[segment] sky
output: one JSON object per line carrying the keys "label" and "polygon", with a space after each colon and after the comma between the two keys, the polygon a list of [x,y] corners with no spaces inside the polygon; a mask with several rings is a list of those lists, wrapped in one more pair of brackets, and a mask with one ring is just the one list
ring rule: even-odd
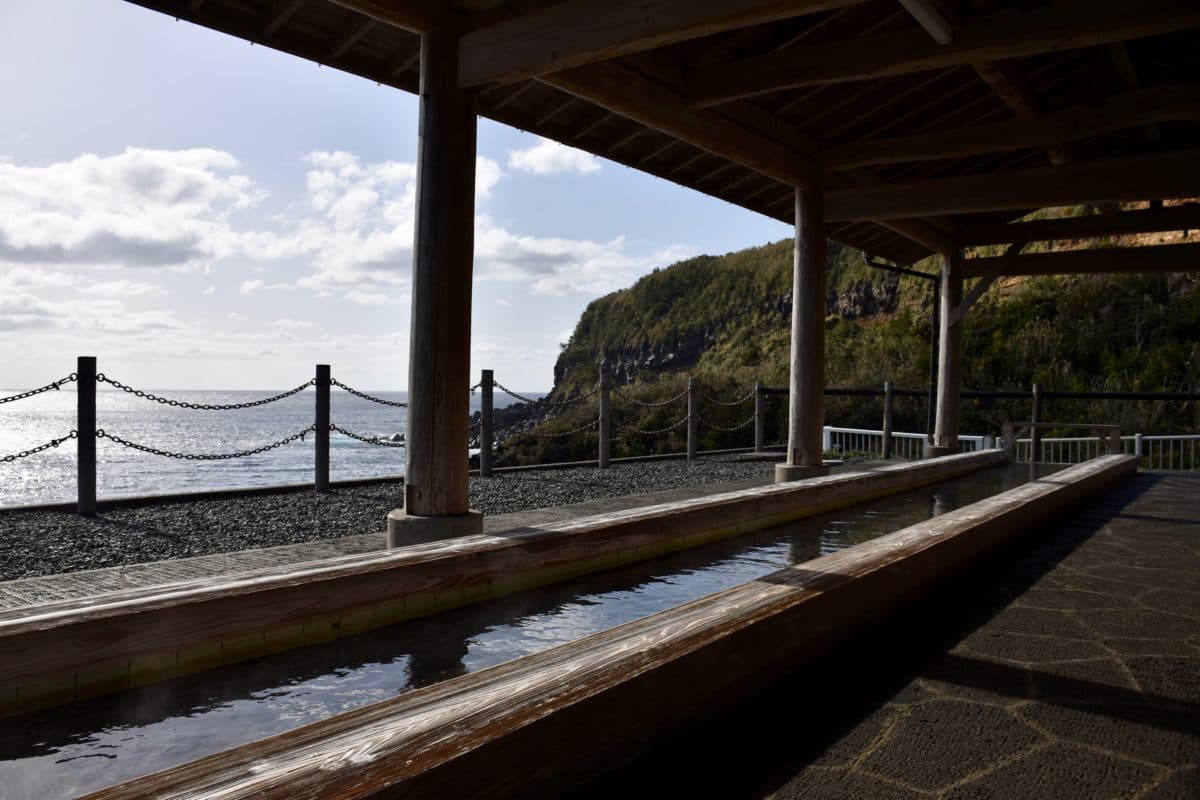
{"label": "sky", "polygon": [[[417,104],[413,95],[115,0],[0,0],[0,207],[0,388],[39,386],[73,371],[76,355],[96,355],[100,370],[126,383],[153,389],[280,389],[302,382],[318,363],[329,363],[339,380],[378,391],[407,389]],[[700,253],[720,254],[786,237],[791,231],[781,223],[602,159],[481,118],[478,135],[471,374],[490,367],[502,384],[531,391],[550,388],[554,361],[587,303],[657,268]]]}

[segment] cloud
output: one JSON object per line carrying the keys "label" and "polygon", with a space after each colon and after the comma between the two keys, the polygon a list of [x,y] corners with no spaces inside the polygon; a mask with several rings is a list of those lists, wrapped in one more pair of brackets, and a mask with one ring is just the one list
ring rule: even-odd
{"label": "cloud", "polygon": [[112,297],[116,298],[129,297],[135,297],[153,294],[161,294],[165,291],[162,286],[153,283],[133,281],[122,279],[92,284],[80,291],[84,294],[90,296]]}
{"label": "cloud", "polygon": [[244,295],[249,295],[259,291],[270,290],[290,290],[295,287],[285,283],[268,283],[260,279],[255,279],[248,281],[244,281],[239,288],[240,293]]}
{"label": "cloud", "polygon": [[312,321],[287,318],[280,318],[275,320],[271,323],[272,327],[288,330],[312,329],[317,325]]}
{"label": "cloud", "polygon": [[216,285],[209,285],[202,293],[203,295],[208,296],[215,294],[216,289]]}
{"label": "cloud", "polygon": [[344,299],[363,305],[382,305],[390,303],[392,300],[388,295],[381,292],[366,292],[358,290],[352,290],[343,295]]}
{"label": "cloud", "polygon": [[132,310],[119,300],[96,298],[52,302],[27,294],[0,294],[0,330],[9,331],[56,329],[76,333],[99,334],[134,334],[181,330],[185,327],[166,310]]}
{"label": "cloud", "polygon": [[535,293],[544,295],[601,294],[627,286],[640,275],[655,267],[674,262],[693,254],[689,247],[675,246],[639,257],[626,254],[624,237],[617,237],[607,242],[517,235],[496,226],[486,217],[479,217],[476,227],[476,276],[482,280],[528,282]]}
{"label": "cloud", "polygon": [[187,265],[237,253],[239,235],[228,222],[231,213],[255,205],[266,195],[247,177],[236,173],[238,161],[226,152],[211,149],[163,150],[128,148],[121,154],[103,157],[91,154],[44,166],[25,166],[0,162],[0,262],[29,265],[162,267]]}
{"label": "cloud", "polygon": [[601,170],[601,161],[589,153],[543,138],[535,146],[521,150],[510,150],[508,160],[508,168],[540,175],[565,173],[588,174]]}

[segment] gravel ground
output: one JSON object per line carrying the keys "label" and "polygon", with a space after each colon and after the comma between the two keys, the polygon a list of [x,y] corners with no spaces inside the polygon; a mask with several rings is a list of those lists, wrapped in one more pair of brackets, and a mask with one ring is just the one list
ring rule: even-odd
{"label": "gravel ground", "polygon": [[[89,519],[65,512],[0,512],[0,581],[19,578],[335,538],[384,530],[386,513],[403,503],[399,483],[334,489],[329,495],[310,492],[261,495],[230,499],[175,502],[106,510]],[[705,457],[690,464],[684,460],[615,464],[609,469],[585,468],[504,473],[488,479],[472,478],[470,485],[471,506],[489,516],[587,501],[773,475],[773,462],[746,456]]]}

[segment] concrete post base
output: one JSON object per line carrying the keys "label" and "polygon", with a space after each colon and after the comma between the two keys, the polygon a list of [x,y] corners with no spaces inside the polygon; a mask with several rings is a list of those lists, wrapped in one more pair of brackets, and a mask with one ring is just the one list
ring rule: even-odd
{"label": "concrete post base", "polygon": [[483,513],[473,510],[464,515],[441,516],[429,516],[407,515],[404,509],[396,509],[388,513],[387,522],[387,548],[393,548],[422,543],[445,540],[483,533]]}
{"label": "concrete post base", "polygon": [[829,467],[824,465],[815,465],[805,466],[785,464],[775,464],[775,483],[782,483],[823,476],[829,474]]}
{"label": "concrete post base", "polygon": [[924,446],[924,458],[933,458],[950,455],[954,455],[960,452],[958,446],[939,446],[926,443]]}

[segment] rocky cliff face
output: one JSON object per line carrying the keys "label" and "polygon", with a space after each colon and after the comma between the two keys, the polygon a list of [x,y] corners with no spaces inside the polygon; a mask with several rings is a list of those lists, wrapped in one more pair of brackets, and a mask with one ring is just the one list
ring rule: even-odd
{"label": "rocky cliff face", "polygon": [[[707,349],[716,345],[720,339],[753,336],[763,328],[789,329],[792,311],[791,292],[764,295],[754,306],[729,306],[700,329],[680,332],[664,341],[629,347],[606,341],[595,350],[567,349],[557,361],[554,369],[555,389],[563,385],[571,374],[603,358],[614,381],[624,384],[656,373],[688,371],[698,364]],[[899,283],[894,277],[882,274],[876,278],[851,281],[841,289],[831,288],[826,303],[826,314],[849,320],[894,314],[899,306]],[[605,313],[602,299],[597,313]]]}

